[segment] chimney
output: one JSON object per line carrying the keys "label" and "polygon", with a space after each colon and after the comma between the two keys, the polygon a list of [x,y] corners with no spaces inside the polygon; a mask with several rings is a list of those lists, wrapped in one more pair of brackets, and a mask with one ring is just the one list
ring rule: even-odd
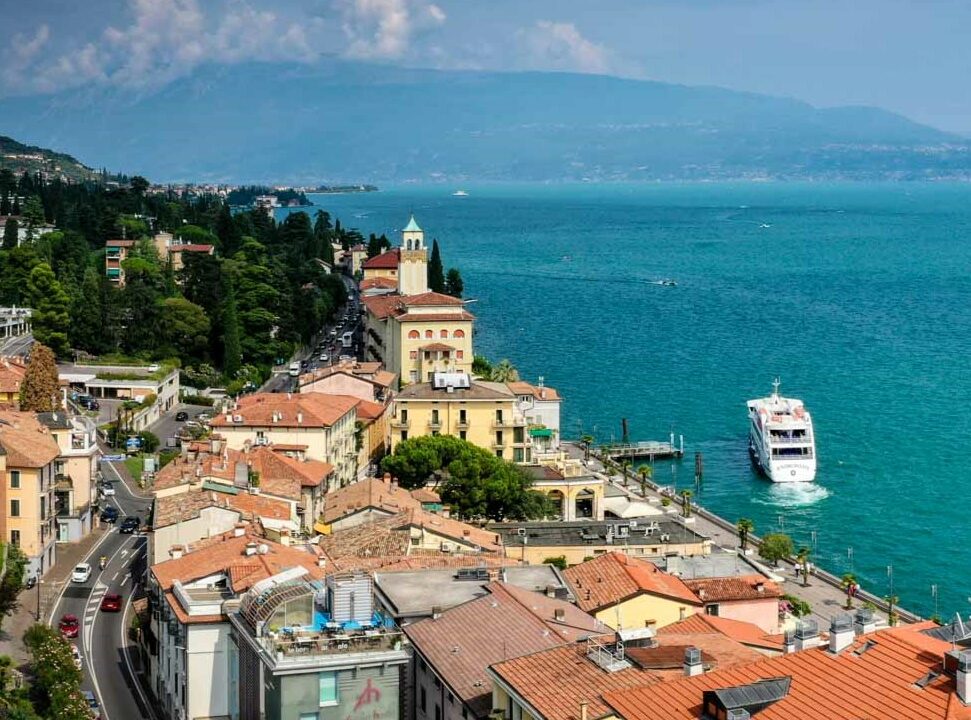
{"label": "chimney", "polygon": [[245,535],[246,529],[246,525],[241,523],[234,526],[234,537],[240,537]]}
{"label": "chimney", "polygon": [[945,654],[944,664],[945,668],[954,667],[955,685],[955,690],[958,697],[962,703],[966,705],[971,703],[971,652],[963,650],[952,650]]}
{"label": "chimney", "polygon": [[748,710],[744,708],[733,708],[727,710],[726,716],[726,720],[750,720],[751,716]]}
{"label": "chimney", "polygon": [[169,554],[171,559],[180,559],[184,554],[184,545],[174,545],[169,549]]}
{"label": "chimney", "polygon": [[856,610],[854,621],[854,630],[856,635],[861,635],[870,633],[875,631],[876,627],[873,611],[869,608],[864,607]]}
{"label": "chimney", "polygon": [[764,593],[765,589],[765,583],[760,581],[755,584],[755,588],[758,593]]}
{"label": "chimney", "polygon": [[551,598],[555,598],[556,592],[556,587],[550,584],[546,586],[545,593],[547,597]]}
{"label": "chimney", "polygon": [[790,654],[795,652],[795,644],[794,631],[790,630],[785,630],[783,634],[784,654]]}
{"label": "chimney", "polygon": [[431,611],[433,621],[441,617],[442,611],[441,606],[432,606]]}
{"label": "chimney", "polygon": [[588,702],[583,700],[580,704],[580,720],[588,720]]}
{"label": "chimney", "polygon": [[221,439],[219,438],[213,437],[210,442],[210,447],[212,455],[218,455],[221,451]]}
{"label": "chimney", "polygon": [[685,676],[692,677],[703,673],[703,667],[701,657],[701,649],[694,647],[689,647],[685,649],[684,656],[683,668]]}
{"label": "chimney", "polygon": [[818,627],[816,621],[809,619],[800,622],[799,626],[795,633],[795,650],[800,651],[811,648],[817,647],[819,643]]}
{"label": "chimney", "polygon": [[565,608],[556,608],[554,611],[554,619],[559,622],[565,621]]}
{"label": "chimney", "polygon": [[317,559],[317,567],[322,568],[326,567],[327,561],[326,557],[320,556]]}
{"label": "chimney", "polygon": [[831,619],[829,643],[829,650],[831,653],[838,654],[852,644],[855,638],[853,617],[848,613],[842,613],[835,616]]}
{"label": "chimney", "polygon": [[255,555],[257,551],[257,542],[248,542],[245,548],[245,555],[250,556]]}
{"label": "chimney", "polygon": [[302,424],[303,416],[302,412],[298,412],[296,415],[297,422],[298,424]]}

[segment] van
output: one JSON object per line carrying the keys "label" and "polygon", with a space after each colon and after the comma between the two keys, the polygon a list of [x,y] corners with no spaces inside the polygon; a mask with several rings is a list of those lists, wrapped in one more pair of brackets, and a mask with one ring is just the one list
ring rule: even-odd
{"label": "van", "polygon": [[289,375],[293,377],[298,377],[300,373],[301,367],[301,362],[298,361],[290,363],[289,368]]}

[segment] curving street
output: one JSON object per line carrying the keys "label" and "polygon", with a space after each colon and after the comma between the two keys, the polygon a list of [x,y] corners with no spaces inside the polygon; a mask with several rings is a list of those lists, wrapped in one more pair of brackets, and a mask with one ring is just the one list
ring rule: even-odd
{"label": "curving street", "polygon": [[[134,682],[134,672],[127,652],[131,649],[134,657],[133,643],[128,636],[132,613],[132,600],[143,591],[139,584],[145,576],[146,540],[141,533],[128,535],[119,533],[117,528],[125,517],[135,515],[144,523],[151,505],[151,498],[133,494],[111,464],[103,463],[102,468],[106,478],[113,481],[116,494],[107,501],[119,509],[119,522],[92,551],[86,561],[92,565],[92,575],[86,583],[68,583],[54,605],[49,620],[55,627],[64,614],[76,615],[82,628],[76,641],[82,656],[83,687],[93,691],[101,703],[101,712],[103,720],[123,720],[154,717],[140,687]],[[105,612],[100,610],[101,599],[108,593],[119,593],[122,597],[121,612]],[[99,558],[102,554],[109,559],[104,572],[98,569]]]}

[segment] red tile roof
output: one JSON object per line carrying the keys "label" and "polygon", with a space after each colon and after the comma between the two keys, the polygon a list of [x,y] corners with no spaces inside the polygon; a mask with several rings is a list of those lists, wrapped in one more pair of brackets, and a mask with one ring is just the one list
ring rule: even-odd
{"label": "red tile roof", "polygon": [[362,292],[372,289],[397,289],[397,281],[395,278],[387,277],[373,277],[371,278],[366,278],[361,281],[359,287]]}
{"label": "red tile roof", "polygon": [[382,416],[387,408],[386,406],[379,403],[371,402],[363,399],[358,401],[357,408],[357,415],[359,419],[366,420],[374,420]]}
{"label": "red tile roof", "polygon": [[[627,656],[634,661],[630,667],[612,672],[606,672],[586,657],[586,642],[554,648],[493,665],[491,669],[493,674],[538,712],[540,720],[580,720],[580,702],[588,702],[588,719],[593,720],[612,713],[601,697],[607,692],[648,685],[683,677],[684,648],[691,646],[702,648],[705,663],[721,668],[752,662],[759,658],[759,654],[709,628],[698,634],[688,635],[668,634],[660,630],[657,638],[658,648],[628,649]],[[612,642],[612,638],[604,638],[604,642]]]}
{"label": "red tile roof", "polygon": [[456,349],[453,346],[442,343],[433,343],[428,345],[423,346],[419,349],[426,351],[431,351],[435,352],[440,351],[452,351]]}
{"label": "red tile roof", "polygon": [[[464,306],[463,301],[453,297],[437,293],[431,292],[413,296],[403,296],[395,294],[366,297],[361,300],[375,318],[382,319],[394,316],[401,322],[414,321],[425,321],[430,322],[441,321],[453,322],[457,320],[471,320],[475,317],[465,310],[457,311]],[[421,310],[430,307],[452,307],[453,312],[445,313],[434,313]]]}
{"label": "red tile roof", "polygon": [[[229,415],[221,413],[215,416],[209,424],[213,427],[328,427],[333,425],[355,408],[360,399],[348,396],[314,393],[287,395],[272,393],[257,393],[240,397],[236,408]],[[242,417],[241,423],[234,421],[235,416]]]}
{"label": "red tile roof", "polygon": [[545,401],[551,401],[562,400],[558,391],[551,387],[547,386],[539,387],[523,381],[508,382],[507,384],[510,390],[517,395],[531,395],[538,399]]}
{"label": "red tile roof", "polygon": [[400,322],[447,322],[470,321],[475,319],[471,313],[465,311],[457,313],[414,313],[410,312],[400,316],[396,319]]}
{"label": "red tile roof", "polygon": [[663,572],[650,562],[630,557],[620,552],[611,552],[567,569],[563,575],[571,586],[577,599],[578,606],[587,611],[594,612],[644,593],[665,597],[697,606],[702,604],[690,589],[677,577]]}
{"label": "red tile roof", "polygon": [[399,264],[400,256],[399,248],[395,248],[369,259],[363,265],[363,269],[397,269]]}
{"label": "red tile roof", "polygon": [[117,239],[112,240],[106,240],[106,247],[123,247],[128,248],[133,247],[135,241],[131,240]]}
{"label": "red tile roof", "polygon": [[406,509],[420,506],[408,491],[381,478],[367,478],[358,482],[350,484],[327,493],[324,498],[323,523],[332,523],[367,508],[377,508],[391,515]]}
{"label": "red tile roof", "polygon": [[[34,413],[0,409],[0,449],[6,456],[6,466],[8,470],[12,468],[42,468],[55,460],[60,453],[59,446],[47,427],[42,424]],[[3,508],[0,512],[7,510]]]}
{"label": "red tile roof", "polygon": [[719,632],[732,639],[747,646],[782,652],[784,648],[782,634],[768,634],[755,624],[726,618],[698,613],[690,616],[683,620],[664,627],[662,631],[666,633],[681,634],[695,634],[709,632]]}
{"label": "red tile roof", "polygon": [[[604,699],[625,720],[697,720],[701,717],[703,692],[753,683],[762,679],[785,677],[792,678],[788,694],[782,699],[759,711],[757,720],[858,720],[862,718],[891,718],[895,720],[966,720],[971,717],[971,708],[963,706],[954,693],[954,681],[943,673],[921,688],[914,684],[932,671],[940,672],[943,654],[951,648],[950,644],[918,633],[906,627],[878,631],[858,640],[851,647],[836,655],[821,647],[650,686],[607,693]],[[866,641],[873,643],[864,653],[856,653]]]}
{"label": "red tile roof", "polygon": [[20,358],[0,358],[0,392],[9,393],[19,393],[26,370],[27,369]]}
{"label": "red tile roof", "polygon": [[754,600],[766,598],[780,598],[783,594],[782,589],[775,583],[760,575],[754,575],[692,579],[685,579],[684,584],[700,599],[706,602],[723,602],[747,600]]}
{"label": "red tile roof", "polygon": [[[490,711],[492,699],[487,667],[511,657],[516,657],[568,643],[603,632],[604,626],[569,603],[502,583],[492,583],[486,586],[490,594],[447,610],[438,619],[428,619],[406,626],[404,630],[420,653],[455,694],[468,705],[475,715],[484,716]],[[563,620],[557,620],[554,613],[558,610],[563,611]]]}
{"label": "red tile roof", "polygon": [[446,294],[429,291],[415,295],[408,295],[401,298],[403,304],[407,307],[431,306],[435,307],[446,306],[464,306],[464,302],[460,299]]}

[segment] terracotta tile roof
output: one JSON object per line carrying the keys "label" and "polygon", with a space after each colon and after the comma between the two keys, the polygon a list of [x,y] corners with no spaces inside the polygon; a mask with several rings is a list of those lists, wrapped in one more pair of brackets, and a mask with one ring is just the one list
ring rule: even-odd
{"label": "terracotta tile roof", "polygon": [[442,343],[431,343],[431,344],[423,346],[420,349],[424,351],[430,351],[434,352],[443,351],[452,351],[456,349],[453,346]]}
{"label": "terracotta tile roof", "polygon": [[602,698],[604,693],[629,688],[644,686],[682,677],[684,650],[691,645],[702,649],[704,664],[723,668],[754,661],[761,655],[709,629],[703,633],[687,637],[659,634],[657,638],[658,648],[628,648],[627,657],[634,662],[628,668],[607,673],[586,656],[586,642],[562,646],[492,665],[491,672],[539,713],[539,720],[580,720],[580,702],[588,702],[588,717],[593,720],[612,713]]}
{"label": "terracotta tile roof", "polygon": [[366,278],[361,281],[359,287],[362,292],[372,289],[397,289],[397,280],[389,277],[373,277],[371,278]]}
{"label": "terracotta tile roof", "polygon": [[368,401],[363,399],[358,401],[357,408],[357,415],[359,419],[366,420],[374,420],[382,416],[387,408],[387,406],[377,403]]}
{"label": "terracotta tile roof", "polygon": [[438,503],[442,501],[439,494],[427,488],[419,488],[410,491],[410,495],[415,499],[422,503]]}
{"label": "terracotta tile roof", "polygon": [[670,634],[696,634],[710,632],[718,632],[746,646],[755,647],[781,652],[784,648],[782,634],[767,634],[761,628],[754,624],[742,621],[699,613],[690,616],[683,620],[664,627],[659,632]]}
{"label": "terracotta tile roof", "polygon": [[[257,393],[241,397],[235,409],[229,414],[222,413],[215,416],[209,424],[213,427],[315,427],[321,428],[332,426],[353,410],[359,400],[351,396],[310,393],[286,396],[282,394],[270,393]],[[233,419],[238,415],[243,421],[237,422]]]}
{"label": "terracotta tile roof", "polygon": [[19,358],[10,358],[4,357],[0,359],[0,392],[7,393],[19,393],[26,370],[25,366]]}
{"label": "terracotta tile roof", "polygon": [[428,306],[432,307],[451,306],[463,307],[464,303],[461,299],[445,294],[430,291],[421,294],[404,296],[401,298],[403,306],[412,307]]}
{"label": "terracotta tile roof", "polygon": [[400,261],[400,252],[398,248],[394,248],[381,254],[368,259],[362,266],[365,269],[397,269]]}
{"label": "terracotta tile roof", "polygon": [[242,451],[224,448],[217,454],[211,454],[209,442],[195,442],[190,444],[185,452],[174,458],[156,473],[153,485],[154,490],[169,489],[181,485],[201,482],[206,479],[220,479],[232,483],[235,473],[236,463],[242,460],[243,455]]}
{"label": "terracotta tile roof", "polygon": [[367,508],[376,508],[384,511],[391,515],[406,509],[420,506],[419,502],[406,490],[397,486],[382,478],[367,478],[360,481],[329,492],[324,497],[323,522],[329,524]]}
{"label": "terracotta tile roof", "polygon": [[[862,718],[892,718],[896,720],[964,720],[971,717],[971,709],[963,706],[955,695],[953,679],[942,673],[921,689],[915,683],[931,671],[940,672],[942,657],[951,644],[923,636],[903,627],[884,630],[857,639],[851,647],[836,655],[821,647],[646,687],[607,693],[604,699],[624,720],[696,720],[701,716],[703,691],[749,684],[762,679],[785,677],[791,678],[788,695],[758,712],[758,720],[858,720]],[[873,644],[864,653],[856,653],[868,640]]]}
{"label": "terracotta tile roof", "polygon": [[562,400],[557,390],[548,386],[539,387],[523,381],[516,381],[507,383],[511,391],[517,395],[531,395],[539,399],[546,401]]}
{"label": "terracotta tile roof", "polygon": [[264,495],[253,495],[247,492],[242,492],[236,495],[208,490],[191,489],[184,492],[155,498],[153,520],[153,528],[158,529],[199,517],[203,510],[210,507],[219,507],[238,513],[241,519],[253,519],[264,517],[280,520],[290,520],[292,515],[291,504],[284,500],[274,499]]}
{"label": "terracotta tile roof", "polygon": [[272,446],[258,446],[243,455],[243,460],[249,464],[252,470],[259,473],[261,491],[276,496],[296,500],[300,500],[302,487],[317,487],[335,470],[332,465],[319,461],[300,461],[275,451]]}
{"label": "terracotta tile roof", "polygon": [[587,611],[596,611],[613,605],[642,593],[657,595],[697,606],[702,604],[690,589],[677,577],[663,572],[650,562],[630,557],[620,552],[611,552],[567,569],[563,574],[576,596],[578,606]]}
{"label": "terracotta tile roof", "polygon": [[214,246],[210,244],[181,244],[170,246],[169,251],[172,252],[199,252],[212,253],[214,250]]}
{"label": "terracotta tile roof", "polygon": [[320,536],[319,545],[334,562],[349,558],[381,558],[397,560],[408,556],[410,548],[409,534],[399,531],[400,521],[395,515],[387,518],[359,525],[328,535]]}
{"label": "terracotta tile roof", "polygon": [[501,538],[498,534],[463,522],[421,509],[420,505],[406,510],[398,516],[401,520],[401,526],[407,525],[424,529],[436,535],[440,535],[466,545],[474,545],[487,552],[501,553],[503,549]]}
{"label": "terracotta tile roof", "polygon": [[58,445],[49,431],[37,418],[33,413],[8,410],[0,410],[0,452],[6,455],[6,468],[42,468],[56,459],[60,452]]}
{"label": "terracotta tile roof", "polygon": [[742,576],[690,579],[685,579],[684,584],[700,599],[706,602],[753,600],[768,598],[780,598],[783,593],[781,588],[775,583],[758,574]]}
{"label": "terracotta tile roof", "polygon": [[129,248],[133,247],[135,241],[131,240],[118,239],[106,240],[106,247],[122,247]]}
{"label": "terracotta tile roof", "polygon": [[[405,632],[420,653],[432,666],[453,692],[464,701],[477,716],[486,716],[491,708],[491,689],[486,667],[510,657],[516,657],[561,645],[603,632],[604,626],[569,603],[502,583],[492,583],[486,586],[489,594],[445,611],[439,618],[423,620],[404,627]],[[555,610],[563,610],[564,620],[555,619]]]}
{"label": "terracotta tile roof", "polygon": [[455,313],[408,313],[397,317],[398,322],[447,322],[470,321],[476,319],[472,314],[466,311]]}

